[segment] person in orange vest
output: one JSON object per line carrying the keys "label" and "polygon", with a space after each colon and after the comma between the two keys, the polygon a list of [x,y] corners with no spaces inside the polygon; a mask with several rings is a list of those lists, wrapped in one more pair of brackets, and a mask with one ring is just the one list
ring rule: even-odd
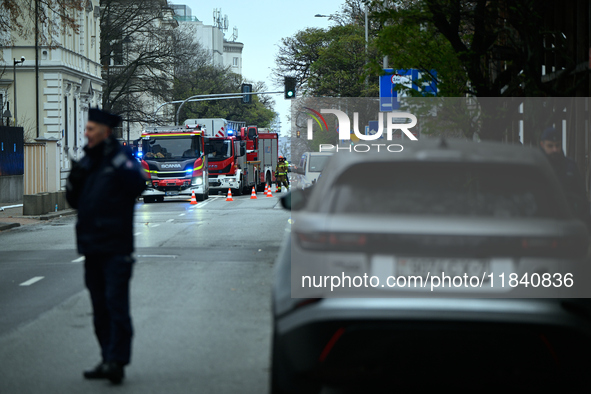
{"label": "person in orange vest", "polygon": [[277,184],[280,187],[284,185],[285,186],[288,191],[289,189],[289,184],[287,179],[288,173],[288,165],[285,161],[285,159],[282,155],[278,157],[278,162],[275,173]]}

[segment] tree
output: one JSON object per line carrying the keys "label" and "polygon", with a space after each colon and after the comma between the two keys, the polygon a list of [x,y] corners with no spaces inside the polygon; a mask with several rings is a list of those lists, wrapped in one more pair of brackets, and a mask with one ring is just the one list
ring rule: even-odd
{"label": "tree", "polygon": [[[242,121],[262,127],[269,127],[276,114],[273,108],[274,102],[268,95],[251,95],[251,104],[242,104],[241,99],[230,99],[193,102],[187,102],[181,109],[178,123],[183,123],[186,118],[223,118],[231,120]],[[219,67],[214,65],[208,60],[193,63],[193,70],[176,76],[174,86],[174,97],[182,99],[197,95],[232,93],[240,92],[241,84],[247,82],[239,75],[231,72],[229,67]],[[253,83],[253,91],[266,91],[267,87],[263,82]]]}
{"label": "tree", "polygon": [[[544,57],[548,55],[556,56],[566,65],[560,78],[568,78],[568,74],[576,68],[575,60],[569,54],[566,40],[561,32],[545,30],[545,19],[553,10],[554,2],[527,0],[516,2],[504,0],[478,0],[474,1],[460,0],[408,0],[399,2],[398,7],[393,7],[374,13],[375,17],[389,26],[378,35],[377,46],[381,53],[388,55],[393,59],[403,58],[405,62],[420,64],[431,58],[431,62],[444,71],[446,63],[451,62],[451,73],[444,74],[455,84],[461,72],[465,73],[463,90],[455,95],[467,94],[482,97],[519,96],[570,96],[578,86],[565,87],[558,81],[543,84],[541,76]],[[411,51],[417,62],[412,59],[406,51]],[[450,85],[441,77],[440,83]],[[578,83],[586,83],[587,77]],[[409,29],[413,34],[405,34]]]}
{"label": "tree", "polygon": [[101,63],[103,67],[103,78],[106,82],[103,91],[103,108],[121,115],[132,122],[146,122],[154,120],[161,122],[170,121],[170,118],[152,119],[156,104],[173,99],[173,83],[176,70],[182,73],[186,65],[203,58],[203,52],[187,30],[178,28],[178,23],[173,18],[172,10],[168,9],[166,0],[101,0]]}
{"label": "tree", "polygon": [[[468,93],[468,77],[463,66],[457,56],[448,40],[431,24],[425,20],[424,11],[416,1],[405,1],[397,7],[376,12],[372,16],[379,20],[383,26],[375,39],[374,44],[380,54],[388,56],[388,66],[394,69],[419,69],[425,77],[417,85],[421,90],[422,82],[433,83],[437,85],[438,95],[446,97],[458,97]],[[382,63],[374,58],[369,72],[383,74]],[[421,92],[398,85],[397,90],[411,96],[422,96]],[[437,76],[431,71],[436,70]]]}
{"label": "tree", "polygon": [[[304,95],[338,97],[349,97],[378,96],[378,81],[375,75],[370,76],[367,85],[365,81],[366,73],[366,60],[375,56],[376,52],[370,47],[366,57],[364,25],[364,12],[360,11],[363,3],[358,0],[347,0],[341,12],[330,17],[337,24],[327,29],[309,28],[297,32],[294,36],[283,38],[276,59],[276,66],[273,72],[276,85],[283,86],[283,77],[287,75],[296,77],[299,91]],[[375,33],[377,26],[370,24],[370,39]]]}
{"label": "tree", "polygon": [[[0,4],[0,32],[12,32],[12,34],[0,34],[0,46],[9,47],[13,45],[16,37],[25,40],[34,36],[36,24],[42,28],[38,28],[38,44],[54,48],[60,45],[60,35],[78,33],[79,26],[78,21],[78,11],[82,11],[86,7],[92,7],[92,2],[76,0],[2,0]],[[35,6],[37,2],[38,8],[38,19],[35,21]]]}
{"label": "tree", "polygon": [[[565,83],[577,66],[574,57],[569,55],[566,37],[559,31],[551,31],[545,28],[545,22],[555,6],[554,2],[527,0],[516,2],[504,0],[404,0],[372,14],[386,26],[378,35],[376,46],[380,53],[388,55],[395,68],[417,68],[425,71],[436,69],[439,76],[427,76],[437,82],[440,95],[451,96],[500,97],[571,96],[582,83],[588,83],[589,71],[575,83]],[[498,122],[509,122],[520,104],[521,100],[478,100],[481,119],[478,128],[479,137],[486,139],[502,139],[507,125]],[[549,55],[559,60],[565,66],[552,82],[543,82],[542,74],[544,59]],[[379,67],[374,61],[374,71]]]}

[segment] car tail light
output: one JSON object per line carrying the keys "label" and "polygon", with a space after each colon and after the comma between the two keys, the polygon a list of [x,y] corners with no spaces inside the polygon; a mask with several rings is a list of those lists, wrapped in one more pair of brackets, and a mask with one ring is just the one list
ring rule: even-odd
{"label": "car tail light", "polygon": [[521,242],[522,246],[522,249],[557,249],[559,243],[557,239],[549,238],[523,238]]}
{"label": "car tail light", "polygon": [[141,160],[141,165],[144,170],[145,170],[147,178],[150,179],[151,179],[151,174],[150,172],[148,163],[144,160]]}
{"label": "car tail light", "polygon": [[339,233],[329,235],[329,243],[332,245],[339,245],[358,246],[362,246],[366,245],[367,241],[367,236],[363,234]]}
{"label": "car tail light", "polygon": [[546,348],[556,364],[558,367],[560,364],[560,360],[554,348],[551,343],[544,334],[540,333],[539,335],[540,339],[544,344]]}
{"label": "car tail light", "polygon": [[528,237],[521,239],[521,247],[523,255],[532,255],[544,257],[583,257],[587,255],[589,245],[587,239],[575,238],[571,237],[555,238]]}
{"label": "car tail light", "polygon": [[368,238],[366,234],[348,233],[326,233],[322,232],[314,233],[305,233],[299,232],[297,235],[299,242],[302,248],[307,249],[331,248],[333,247],[346,248],[350,247],[354,248],[364,246],[368,243]]}
{"label": "car tail light", "polygon": [[319,357],[319,361],[322,362],[327,358],[329,354],[345,331],[345,328],[341,327],[336,331],[327,343],[324,348]]}
{"label": "car tail light", "polygon": [[326,246],[328,242],[328,235],[325,233],[297,233],[298,240],[302,248],[307,249],[311,249],[322,248]]}
{"label": "car tail light", "polygon": [[313,304],[323,299],[321,298],[306,298],[296,304],[294,309],[296,309]]}

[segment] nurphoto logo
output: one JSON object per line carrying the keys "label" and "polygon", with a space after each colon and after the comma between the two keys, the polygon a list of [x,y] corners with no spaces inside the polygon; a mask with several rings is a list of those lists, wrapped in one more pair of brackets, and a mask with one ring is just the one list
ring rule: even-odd
{"label": "nurphoto logo", "polygon": [[[329,130],[327,124],[322,114],[334,114],[337,118],[338,131],[340,140],[351,140],[351,122],[349,117],[345,112],[334,109],[321,109],[319,113],[311,108],[305,107],[310,113],[311,118],[307,121],[307,140],[313,139],[313,125],[314,119],[321,129]],[[417,141],[417,138],[409,129],[417,125],[417,120],[416,116],[410,113],[393,111],[387,113],[387,118],[385,130],[387,140],[392,141],[393,130],[400,130],[412,141]],[[376,133],[371,135],[362,134],[359,130],[359,113],[354,111],[353,118],[353,131],[355,135],[359,140],[368,141],[374,141],[381,138],[384,131],[384,112],[378,112],[378,129]],[[376,146],[379,153],[381,146],[385,146],[389,152],[401,152],[404,148],[399,144],[371,144],[371,146]],[[354,148],[354,152],[367,152],[371,149],[370,145],[364,144],[357,144]],[[330,144],[320,144],[320,151],[330,151],[335,149],[335,146]],[[351,151],[351,147],[342,148],[337,146],[335,150],[347,150]],[[410,123],[407,123],[407,119],[410,119]]]}

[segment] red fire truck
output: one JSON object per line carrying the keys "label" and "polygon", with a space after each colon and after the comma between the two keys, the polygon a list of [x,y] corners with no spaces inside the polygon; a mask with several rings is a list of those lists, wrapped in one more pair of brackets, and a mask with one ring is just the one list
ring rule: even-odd
{"label": "red fire truck", "polygon": [[239,195],[250,192],[253,186],[260,191],[264,190],[265,182],[272,183],[274,179],[274,169],[277,163],[277,133],[271,133],[259,134],[257,126],[246,126],[244,122],[230,121],[224,119],[217,118],[213,119],[189,119],[185,121],[185,125],[190,125],[200,124],[205,125],[208,149],[209,186],[211,191],[225,191],[229,189],[233,189],[233,194]]}
{"label": "red fire truck", "polygon": [[262,188],[258,191],[263,191],[266,184],[270,185],[276,182],[275,175],[275,170],[277,166],[278,156],[278,136],[276,132],[271,132],[267,129],[262,130],[258,128],[258,138],[256,139],[254,148],[256,152],[254,159],[260,161],[260,169],[259,173],[260,177],[260,184]]}
{"label": "red fire truck", "polygon": [[208,174],[208,163],[206,151],[207,139],[204,134],[205,130],[203,125],[196,124],[189,126],[176,126],[154,127],[146,129],[142,132],[139,145],[137,155],[149,178],[147,190],[142,194],[145,203],[163,201],[166,196],[190,196],[194,190],[197,199],[201,201],[208,198],[209,189]]}

